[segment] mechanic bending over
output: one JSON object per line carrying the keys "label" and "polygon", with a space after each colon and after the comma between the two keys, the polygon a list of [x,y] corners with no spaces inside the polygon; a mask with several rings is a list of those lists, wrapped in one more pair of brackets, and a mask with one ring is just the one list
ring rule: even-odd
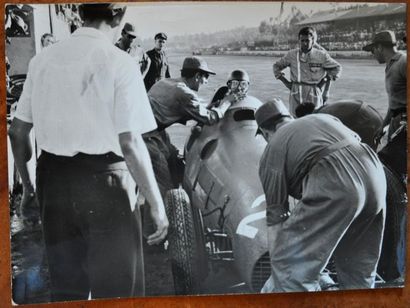
{"label": "mechanic bending over", "polygon": [[[268,235],[268,244],[271,261],[271,277],[264,286],[262,292],[318,291],[320,274],[333,254],[335,262],[340,289],[373,288],[375,283],[376,269],[381,249],[384,226],[386,201],[386,182],[383,167],[376,154],[368,145],[360,142],[360,138],[333,116],[322,114],[313,114],[294,120],[281,100],[274,100],[263,105],[256,111],[255,117],[259,127],[258,131],[267,140],[268,144],[261,158],[259,172],[262,185],[266,195]],[[300,200],[289,214],[288,195]]]}
{"label": "mechanic bending over", "polygon": [[179,181],[173,180],[173,164],[177,155],[178,151],[175,146],[171,144],[169,137],[165,129],[175,123],[187,124],[185,123],[190,120],[195,120],[204,125],[212,125],[218,122],[224,115],[233,100],[233,96],[226,96],[223,100],[219,107],[214,107],[207,109],[205,104],[198,98],[197,92],[201,86],[207,83],[209,75],[216,75],[213,71],[209,69],[207,63],[201,57],[187,57],[184,60],[180,78],[171,78],[161,80],[155,84],[148,93],[149,100],[158,126],[157,129],[144,135],[144,139],[148,147],[151,157],[153,161],[154,169],[163,196],[168,189],[177,186]]}
{"label": "mechanic bending over", "polygon": [[162,196],[165,197],[166,192],[170,189],[178,187],[182,180],[183,170],[183,164],[178,157],[178,149],[170,142],[170,138],[165,129],[175,123],[180,123],[185,124],[189,120],[195,120],[204,125],[212,125],[218,122],[224,115],[226,111],[236,99],[234,95],[226,95],[222,100],[219,106],[208,109],[206,104],[202,103],[197,94],[197,92],[202,85],[207,84],[209,75],[216,75],[213,71],[209,69],[205,60],[200,57],[193,56],[185,58],[183,64],[180,78],[169,78],[163,79],[154,84],[148,93],[149,100],[158,126],[156,130],[147,133],[143,136],[150,154],[154,171]]}

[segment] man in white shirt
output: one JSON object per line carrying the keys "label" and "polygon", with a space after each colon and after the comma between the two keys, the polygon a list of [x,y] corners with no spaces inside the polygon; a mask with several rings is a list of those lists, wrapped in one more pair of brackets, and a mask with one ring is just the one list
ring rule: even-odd
{"label": "man in white shirt", "polygon": [[[156,125],[137,64],[131,57],[112,44],[116,30],[125,12],[125,5],[100,3],[102,4],[83,4],[80,9],[85,26],[79,29],[68,39],[51,46],[33,58],[30,64],[26,82],[9,133],[16,164],[23,182],[22,211],[37,198],[40,204],[42,221],[50,274],[51,301],[88,299],[90,292],[92,298],[144,295],[140,215],[136,205],[135,182],[149,201],[156,231],[148,237],[148,244],[157,244],[166,237],[168,223],[163,203],[152,169],[150,158],[141,134],[155,129]],[[28,138],[33,126],[36,135],[37,145],[42,152],[38,161],[36,186],[29,173],[27,163],[33,153]]]}

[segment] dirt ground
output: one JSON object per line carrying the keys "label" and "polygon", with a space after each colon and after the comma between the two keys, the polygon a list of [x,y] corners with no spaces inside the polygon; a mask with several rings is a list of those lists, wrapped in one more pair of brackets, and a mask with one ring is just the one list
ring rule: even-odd
{"label": "dirt ground", "polygon": [[[169,251],[164,249],[163,246],[152,246],[144,245],[146,295],[149,296],[174,295],[174,288]],[[246,285],[241,282],[235,270],[231,265],[227,263],[226,266],[215,268],[209,272],[207,277],[203,282],[201,286],[201,294],[225,294],[246,293],[250,292]]]}
{"label": "dirt ground", "polygon": [[[37,303],[50,302],[47,266],[44,250],[44,245],[42,237],[41,225],[30,226],[24,228],[19,218],[12,212],[11,218],[12,234],[12,269],[13,299],[15,303],[20,304]],[[169,296],[175,294],[174,287],[169,250],[164,249],[164,245],[152,246],[144,244],[145,280],[146,296]],[[201,288],[201,294],[222,294],[245,293],[249,292],[249,289],[241,283],[234,269],[228,263],[226,266],[215,268],[209,272],[208,276],[204,281]]]}

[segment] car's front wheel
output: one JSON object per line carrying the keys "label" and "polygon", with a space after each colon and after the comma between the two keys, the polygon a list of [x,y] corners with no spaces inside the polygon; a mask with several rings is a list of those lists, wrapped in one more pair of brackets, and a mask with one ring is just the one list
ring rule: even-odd
{"label": "car's front wheel", "polygon": [[199,234],[201,227],[196,225],[198,222],[198,212],[194,214],[187,193],[181,188],[168,191],[167,196],[167,215],[170,223],[168,237],[174,283],[175,292],[177,295],[196,294],[200,293],[200,283],[203,277],[203,262],[204,258],[203,253],[198,253],[204,251],[205,247],[203,241],[198,241],[199,238],[203,238],[203,234]]}

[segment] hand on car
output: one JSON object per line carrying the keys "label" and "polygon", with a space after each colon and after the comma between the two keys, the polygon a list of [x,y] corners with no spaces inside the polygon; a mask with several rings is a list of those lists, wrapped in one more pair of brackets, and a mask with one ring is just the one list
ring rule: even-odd
{"label": "hand on car", "polygon": [[246,97],[246,93],[230,92],[224,97],[223,102],[227,100],[233,105],[240,101]]}

